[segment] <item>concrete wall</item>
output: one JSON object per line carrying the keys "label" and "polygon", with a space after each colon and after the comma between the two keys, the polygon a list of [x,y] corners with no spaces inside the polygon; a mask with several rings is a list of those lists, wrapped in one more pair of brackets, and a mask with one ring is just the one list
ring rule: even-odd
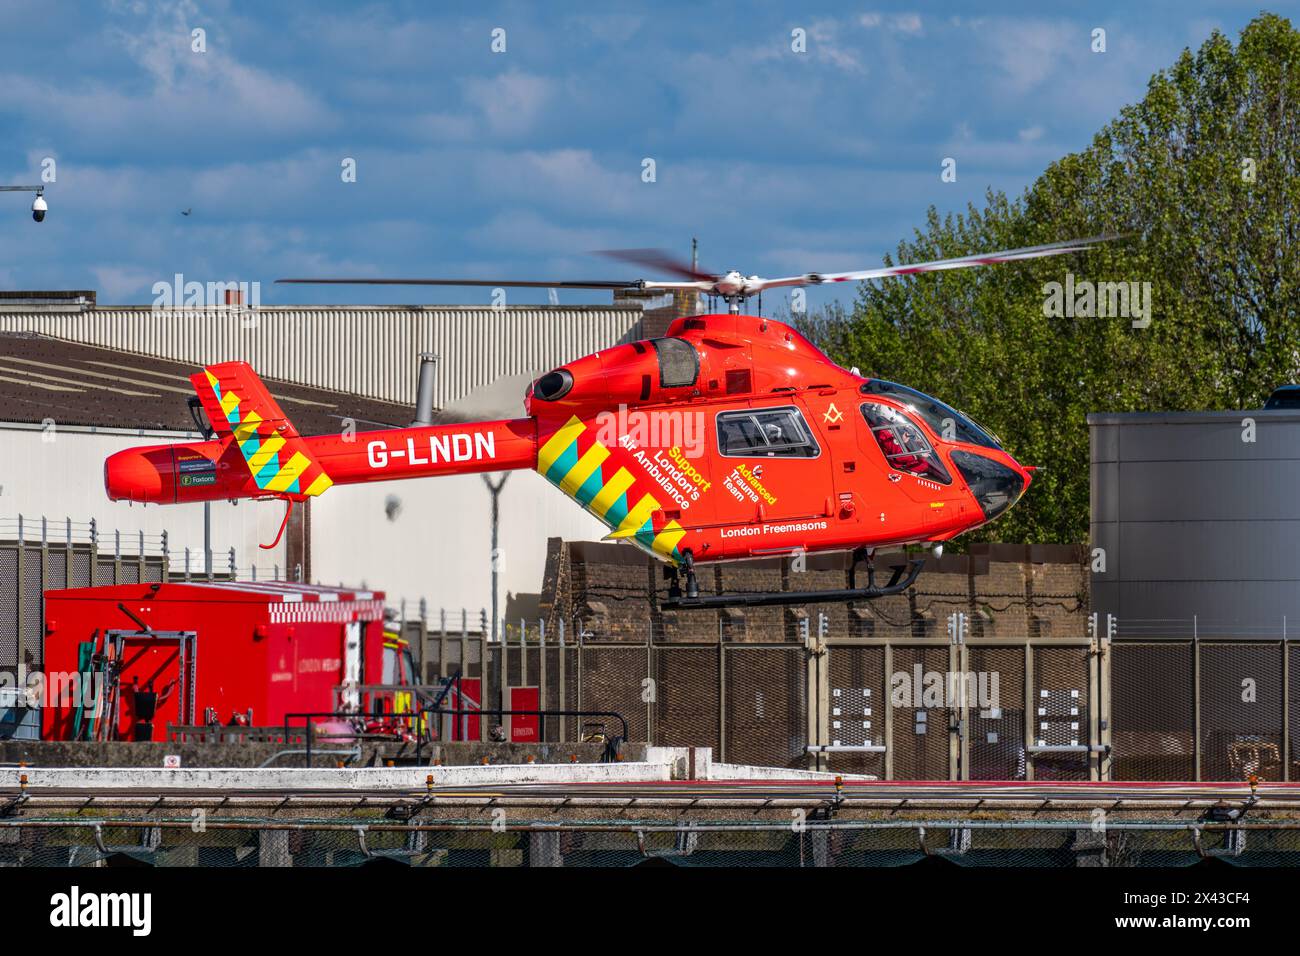
{"label": "concrete wall", "polygon": [[[0,764],[55,768],[161,768],[167,756],[179,757],[183,768],[245,767],[254,768],[267,764],[282,768],[305,767],[306,759],[300,751],[301,743],[238,741],[131,742],[121,741],[72,742],[0,740]],[[424,763],[451,766],[481,765],[485,757],[493,764],[600,762],[606,745],[591,743],[562,743],[534,744],[454,742],[428,744],[423,750]],[[415,744],[369,740],[362,744],[360,757],[346,761],[351,767],[383,767],[392,759],[399,765],[414,763]],[[317,768],[333,767],[350,746],[330,742],[314,747],[313,763]],[[646,744],[628,743],[619,748],[623,761],[646,761]]]}
{"label": "concrete wall", "polygon": [[1121,637],[1158,633],[1191,634],[1195,618],[1198,633],[1282,637],[1283,619],[1300,629],[1300,452],[1300,412],[1258,411],[1169,414],[1091,415],[1092,546],[1104,550],[1106,570],[1093,573],[1094,611],[1119,617]]}
{"label": "concrete wall", "polygon": [[617,763],[495,765],[448,767],[301,768],[180,768],[0,768],[0,786],[13,788],[24,775],[31,790],[70,789],[89,791],[139,789],[145,792],[207,790],[282,792],[286,790],[317,790],[335,792],[342,790],[417,792],[432,778],[431,786],[464,786],[531,783],[603,783],[665,781],[671,779],[670,763],[623,762]]}

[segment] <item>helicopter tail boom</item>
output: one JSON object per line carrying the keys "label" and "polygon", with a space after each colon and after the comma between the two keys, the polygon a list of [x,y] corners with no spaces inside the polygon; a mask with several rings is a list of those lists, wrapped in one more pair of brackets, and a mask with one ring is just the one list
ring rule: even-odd
{"label": "helicopter tail boom", "polygon": [[112,455],[105,461],[105,484],[109,499],[156,503],[274,497],[299,501],[320,495],[336,484],[534,468],[537,460],[536,427],[532,418],[451,424],[305,437],[300,435],[253,370],[243,361],[211,365],[191,378],[208,423],[198,422],[217,437],[207,441],[131,448]]}
{"label": "helicopter tail boom", "polygon": [[[536,463],[535,427],[531,418],[295,438],[300,448],[293,453],[319,468],[319,475],[328,475],[325,487],[369,482],[534,468]],[[195,501],[274,497],[303,500],[323,490],[316,479],[304,484],[308,475],[270,485],[264,479],[260,460],[248,458],[235,435],[210,441],[137,447],[115,453],[105,461],[105,486],[109,499],[168,504]],[[293,456],[277,468],[277,474],[296,467]]]}

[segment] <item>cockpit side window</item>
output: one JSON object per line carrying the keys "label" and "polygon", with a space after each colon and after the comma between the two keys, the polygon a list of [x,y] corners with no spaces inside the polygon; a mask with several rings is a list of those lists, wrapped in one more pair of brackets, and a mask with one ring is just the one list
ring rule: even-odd
{"label": "cockpit side window", "polygon": [[941,401],[914,389],[888,381],[873,379],[860,386],[863,393],[883,396],[906,406],[926,423],[935,434],[946,440],[953,440],[998,449],[1002,447],[1000,441],[993,435],[973,421],[970,417]]}
{"label": "cockpit side window", "polygon": [[693,345],[681,339],[668,337],[654,339],[650,342],[655,348],[659,367],[661,388],[669,388],[689,386],[695,384],[699,371],[699,357]]}
{"label": "cockpit side window", "polygon": [[946,484],[951,484],[951,477],[940,458],[931,446],[920,429],[901,412],[888,405],[873,403],[864,403],[861,411],[890,468]]}
{"label": "cockpit side window", "polygon": [[782,407],[720,412],[716,419],[719,453],[725,457],[777,457],[816,458],[820,450],[798,408]]}

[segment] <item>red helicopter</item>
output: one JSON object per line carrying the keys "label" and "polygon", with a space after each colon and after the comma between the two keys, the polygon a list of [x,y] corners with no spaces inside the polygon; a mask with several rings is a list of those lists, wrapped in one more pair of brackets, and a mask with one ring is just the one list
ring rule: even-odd
{"label": "red helicopter", "polygon": [[[662,338],[625,344],[577,359],[538,378],[525,393],[526,418],[319,436],[300,436],[250,366],[240,361],[213,365],[190,377],[215,438],[202,442],[141,447],[114,453],[104,464],[109,499],[161,503],[247,498],[281,498],[291,507],[338,484],[532,468],[610,527],[608,539],[628,541],[667,564],[668,608],[710,608],[869,599],[906,590],[921,572],[922,557],[894,566],[887,583],[877,583],[872,558],[877,548],[941,543],[994,519],[1017,501],[1033,479],[991,433],[949,405],[913,389],[840,368],[787,323],[739,313],[741,302],[770,288],[868,280],[1080,252],[1109,236],[851,273],[776,278],[704,273],[652,250],[625,250],[611,255],[677,272],[681,281],[514,282],[428,279],[293,279],[286,282],[691,290],[724,298],[730,311],[679,318]],[[701,595],[695,573],[700,564],[827,551],[853,552],[849,589]],[[858,563],[867,569],[866,587],[856,584]]]}

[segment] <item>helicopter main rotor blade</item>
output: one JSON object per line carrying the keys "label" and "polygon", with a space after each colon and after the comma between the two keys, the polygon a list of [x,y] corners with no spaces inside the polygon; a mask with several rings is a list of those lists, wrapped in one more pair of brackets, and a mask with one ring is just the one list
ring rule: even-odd
{"label": "helicopter main rotor blade", "polygon": [[713,280],[689,281],[667,281],[645,280],[640,283],[640,288],[644,290],[690,290],[710,293],[714,293],[717,283]]}
{"label": "helicopter main rotor blade", "polygon": [[688,290],[727,296],[729,302],[745,298],[771,288],[863,281],[1019,261],[1085,251],[1099,244],[1122,237],[1113,234],[1095,237],[954,258],[850,272],[821,274],[815,273],[772,279],[757,277],[728,277],[724,288],[718,288],[724,277],[700,271],[675,258],[671,253],[656,249],[604,250],[598,254],[679,275],[686,281],[632,280],[546,281],[514,280],[398,278],[281,278],[276,283],[291,284],[495,287],[620,290]]}
{"label": "helicopter main rotor blade", "polygon": [[702,271],[666,250],[654,248],[596,250],[594,254],[644,267],[654,271],[675,275],[683,279],[712,283],[719,279],[718,275]]}
{"label": "helicopter main rotor blade", "polygon": [[801,276],[776,279],[756,279],[747,287],[756,291],[776,287],[825,284],[853,281],[862,281],[1027,260],[1084,251],[1097,245],[1118,238],[1118,236],[1108,235],[1076,240],[1070,240],[1048,244],[940,260],[850,272],[823,274],[812,273]]}
{"label": "helicopter main rotor blade", "polygon": [[277,284],[384,285],[488,287],[565,288],[574,289],[602,289],[607,290],[640,289],[645,284],[640,280],[542,281],[489,280],[435,279],[414,278],[410,279],[376,278],[282,278],[275,280]]}

